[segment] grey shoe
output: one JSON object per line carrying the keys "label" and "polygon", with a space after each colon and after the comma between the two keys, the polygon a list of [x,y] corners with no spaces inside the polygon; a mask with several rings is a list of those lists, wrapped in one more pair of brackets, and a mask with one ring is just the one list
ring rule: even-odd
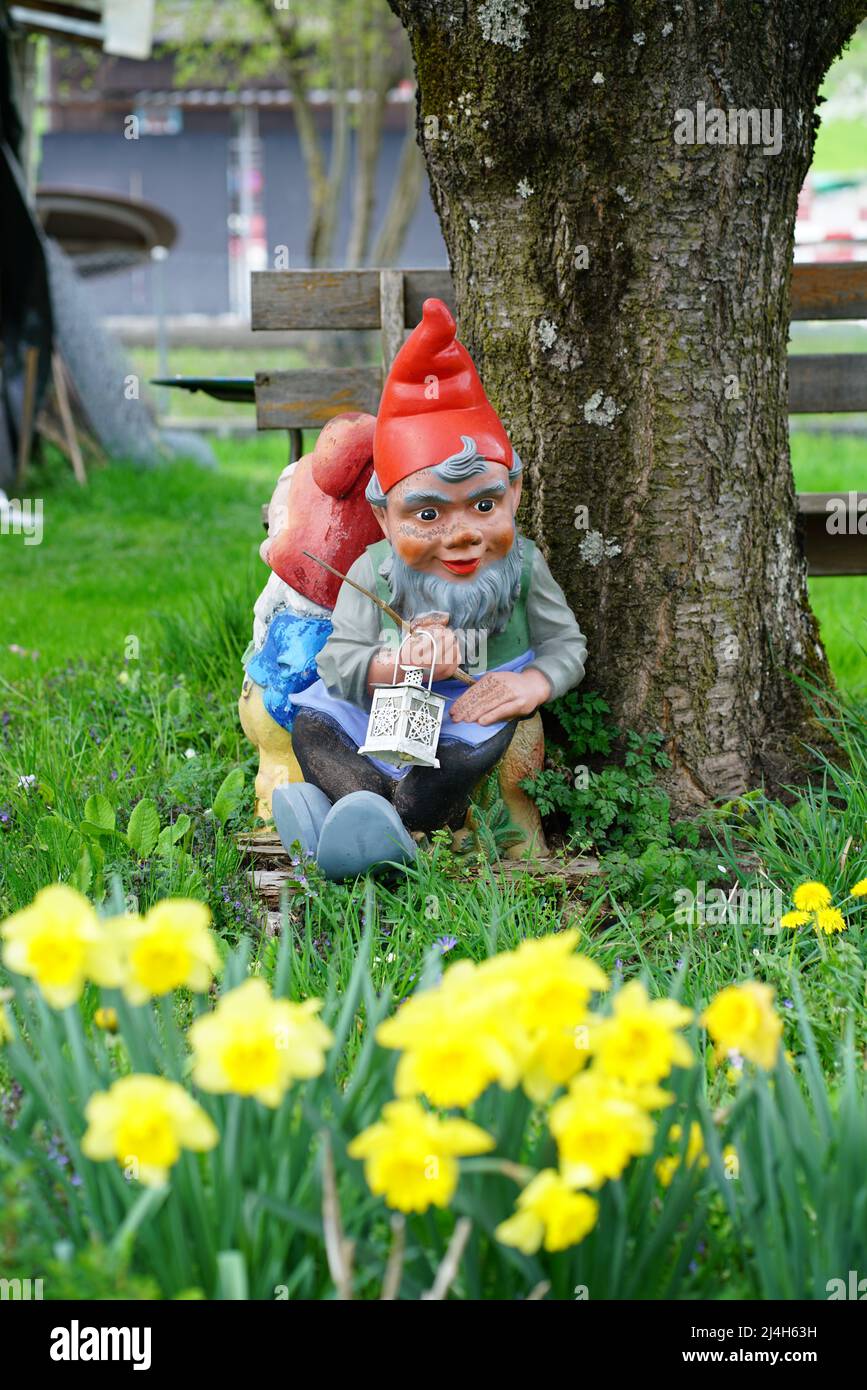
{"label": "grey shoe", "polygon": [[272,796],[272,813],[276,830],[285,849],[291,852],[296,841],[300,846],[302,854],[309,857],[315,856],[322,828],[332,805],[325,793],[312,783],[290,783],[276,787]]}
{"label": "grey shoe", "polygon": [[374,792],[362,790],[353,792],[335,802],[321,828],[316,856],[318,865],[327,879],[338,880],[353,878],[381,865],[414,863],[417,852],[415,844],[391,803]]}

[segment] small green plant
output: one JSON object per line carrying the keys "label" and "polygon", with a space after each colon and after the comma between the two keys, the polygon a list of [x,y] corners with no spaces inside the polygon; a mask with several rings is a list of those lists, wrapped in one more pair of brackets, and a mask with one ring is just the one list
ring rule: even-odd
{"label": "small green plant", "polygon": [[[657,770],[670,766],[662,734],[622,733],[608,721],[609,705],[597,694],[572,692],[554,703],[553,709],[568,740],[566,748],[554,747],[549,755],[550,767],[520,782],[544,815],[559,814],[566,819],[569,845],[580,852],[621,849],[630,854],[639,852],[651,841],[665,845],[671,838],[670,799],[656,783]],[[599,757],[610,755],[619,739],[623,744],[622,765],[608,762],[595,771],[576,761],[589,754]]]}

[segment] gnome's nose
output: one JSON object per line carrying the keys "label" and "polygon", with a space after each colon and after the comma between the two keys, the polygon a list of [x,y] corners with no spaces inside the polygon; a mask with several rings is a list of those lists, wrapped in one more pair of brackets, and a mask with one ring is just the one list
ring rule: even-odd
{"label": "gnome's nose", "polygon": [[481,543],[483,538],[480,529],[463,525],[445,540],[445,547],[450,550],[461,549]]}

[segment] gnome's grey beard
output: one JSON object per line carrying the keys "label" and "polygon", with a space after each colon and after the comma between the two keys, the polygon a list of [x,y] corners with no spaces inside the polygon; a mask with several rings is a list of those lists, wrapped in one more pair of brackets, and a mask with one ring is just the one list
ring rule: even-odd
{"label": "gnome's grey beard", "polygon": [[392,590],[394,606],[407,621],[432,611],[449,613],[449,626],[466,632],[475,631],[492,636],[504,631],[520,591],[522,570],[521,542],[517,536],[506,558],[486,564],[477,577],[452,581],[412,569],[394,550],[381,569]]}

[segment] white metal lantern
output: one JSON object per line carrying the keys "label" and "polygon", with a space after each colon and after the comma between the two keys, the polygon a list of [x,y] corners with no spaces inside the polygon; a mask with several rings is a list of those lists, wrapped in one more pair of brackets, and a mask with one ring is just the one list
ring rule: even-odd
{"label": "white metal lantern", "polygon": [[423,634],[429,637],[432,650],[426,688],[423,668],[401,664],[401,669],[405,674],[403,683],[398,684],[398,663],[403,643],[397,648],[392,684],[374,686],[366,740],[358,751],[394,765],[411,764],[434,768],[440,767],[436,753],[446,700],[431,689],[436,658],[436,643],[431,633],[422,627],[415,635]]}

